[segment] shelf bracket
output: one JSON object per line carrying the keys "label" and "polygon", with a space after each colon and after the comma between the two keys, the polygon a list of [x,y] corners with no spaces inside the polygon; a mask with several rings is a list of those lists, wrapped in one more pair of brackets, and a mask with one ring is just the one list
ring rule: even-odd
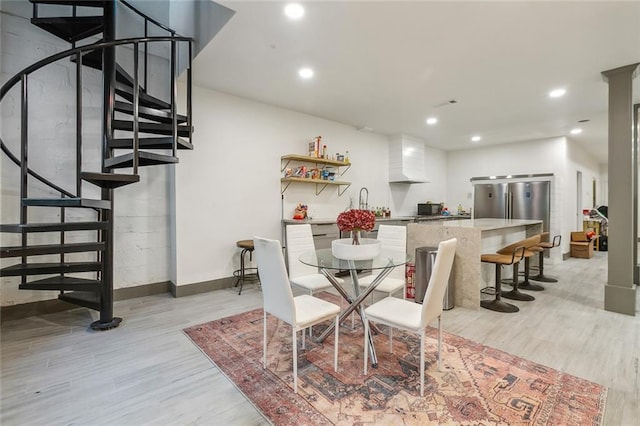
{"label": "shelf bracket", "polygon": [[[346,168],[342,170],[339,174],[341,176],[349,170],[351,166],[350,162],[346,167]],[[337,168],[340,169],[340,167]]]}
{"label": "shelf bracket", "polygon": [[316,196],[323,192],[323,190],[329,185],[325,184],[322,187],[318,192],[318,185],[322,185],[317,183],[316,184]]}
{"label": "shelf bracket", "polygon": [[291,160],[286,160],[286,162],[283,167],[281,164],[281,174],[286,169],[289,164]]}
{"label": "shelf bracket", "polygon": [[285,194],[284,193],[288,188],[291,183],[292,182],[287,182],[283,188],[281,184],[281,194]]}
{"label": "shelf bracket", "polygon": [[342,187],[338,187],[338,196],[340,196],[352,185],[350,184],[346,185],[345,184],[343,190]]}

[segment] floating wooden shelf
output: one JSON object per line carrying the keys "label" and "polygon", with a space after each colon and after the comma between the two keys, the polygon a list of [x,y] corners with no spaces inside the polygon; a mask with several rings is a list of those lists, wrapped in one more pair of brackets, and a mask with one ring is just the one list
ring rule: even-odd
{"label": "floating wooden shelf", "polygon": [[[312,164],[323,169],[334,167],[338,167],[338,172],[335,176],[341,176],[352,166],[349,162],[338,161],[295,154],[289,154],[281,157],[281,172],[285,171],[291,161],[302,163]],[[295,177],[283,177],[281,180],[281,195],[285,192],[291,183],[316,184],[316,195],[318,195],[328,186],[338,186],[338,195],[341,196],[351,184],[351,182]],[[341,166],[344,169],[340,170]]]}
{"label": "floating wooden shelf", "polygon": [[348,162],[338,161],[306,156],[302,155],[294,154],[287,154],[289,155],[282,156],[281,160],[286,162],[282,167],[281,171],[284,171],[288,165],[290,161],[294,161],[312,163],[318,165],[322,165],[340,167],[347,167],[347,169],[352,165]]}
{"label": "floating wooden shelf", "polygon": [[[285,184],[281,189],[281,193],[284,193],[291,183],[316,184],[316,195],[319,195],[326,187],[331,185],[338,186],[338,196],[342,195],[347,188],[351,185],[351,182],[316,179],[293,177],[287,178],[281,178],[281,184]],[[343,186],[346,188],[341,188]]]}

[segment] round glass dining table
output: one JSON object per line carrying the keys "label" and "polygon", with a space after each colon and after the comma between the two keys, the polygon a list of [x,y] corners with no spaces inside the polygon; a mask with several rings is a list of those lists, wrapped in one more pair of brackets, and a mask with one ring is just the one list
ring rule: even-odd
{"label": "round glass dining table", "polygon": [[[364,260],[348,260],[336,258],[329,247],[328,249],[320,249],[302,253],[299,258],[300,263],[319,268],[320,272],[324,275],[343,298],[349,303],[348,307],[341,313],[339,323],[343,322],[354,310],[358,312],[363,322],[367,320],[365,312],[361,307],[362,303],[389,274],[394,268],[404,265],[412,259],[404,251],[388,249],[382,249],[379,255],[372,259]],[[348,292],[335,277],[335,271],[348,271],[353,285],[353,295]],[[358,280],[359,271],[372,271],[376,276],[368,286],[361,291]],[[369,346],[371,354],[372,366],[377,368],[377,359],[370,332],[368,337],[370,342]],[[322,343],[333,330],[335,325],[331,325],[315,340]],[[369,331],[379,332],[372,323]]]}

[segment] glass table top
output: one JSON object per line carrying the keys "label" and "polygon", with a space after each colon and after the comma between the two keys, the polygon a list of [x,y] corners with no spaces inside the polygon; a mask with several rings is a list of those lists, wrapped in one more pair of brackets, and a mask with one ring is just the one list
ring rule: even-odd
{"label": "glass table top", "polygon": [[299,259],[302,263],[310,266],[328,269],[343,270],[349,270],[353,269],[360,270],[368,270],[381,269],[403,265],[410,261],[411,257],[402,251],[386,249],[382,249],[380,254],[376,258],[368,260],[360,260],[350,261],[334,257],[330,248],[301,253]]}

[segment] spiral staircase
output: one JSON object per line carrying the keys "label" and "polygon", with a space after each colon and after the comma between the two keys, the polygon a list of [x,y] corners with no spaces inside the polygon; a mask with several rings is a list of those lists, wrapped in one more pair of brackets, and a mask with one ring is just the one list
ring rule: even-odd
{"label": "spiral staircase", "polygon": [[[124,0],[30,0],[33,8],[32,24],[53,35],[70,43],[70,49],[50,56],[26,68],[11,78],[0,89],[0,103],[11,90],[19,93],[19,153],[12,152],[10,143],[0,140],[3,153],[20,168],[19,177],[19,223],[0,225],[1,234],[18,234],[12,240],[18,244],[0,247],[0,257],[16,259],[18,263],[0,269],[0,277],[20,277],[19,289],[32,290],[59,291],[58,299],[80,306],[99,311],[99,319],[91,324],[92,329],[105,330],[117,327],[122,319],[113,315],[114,269],[114,198],[117,188],[140,182],[139,167],[178,163],[177,149],[192,149],[191,79],[192,39],[177,35],[175,31],[147,16]],[[29,151],[29,122],[38,120],[30,110],[29,99],[30,75],[62,60],[75,71],[75,159],[59,167],[75,168],[75,190],[66,189],[29,167],[29,160],[38,155],[37,150]],[[101,71],[103,84],[100,148],[100,170],[83,170],[83,66]],[[167,90],[171,99],[160,99],[147,91],[151,73],[147,71],[150,52],[162,43],[165,47],[170,73]],[[116,39],[116,19],[118,8],[124,8],[144,21],[145,37]],[[186,116],[177,113],[177,81],[179,70],[178,52],[188,53],[186,68]],[[93,220],[70,220],[65,213],[70,208],[88,209]],[[128,72],[116,60],[116,48],[132,54],[132,72]],[[88,198],[83,196],[83,183],[99,186],[100,197]],[[51,198],[38,198],[31,196],[35,184],[47,186]],[[55,243],[33,243],[43,238],[32,238],[35,233],[47,233]],[[40,208],[38,221],[30,221],[30,208]],[[57,15],[43,17],[39,7],[56,10]],[[164,31],[165,36],[147,36],[150,27]],[[58,220],[42,221],[42,209],[51,209],[50,217]],[[90,240],[76,243],[79,232]]]}

